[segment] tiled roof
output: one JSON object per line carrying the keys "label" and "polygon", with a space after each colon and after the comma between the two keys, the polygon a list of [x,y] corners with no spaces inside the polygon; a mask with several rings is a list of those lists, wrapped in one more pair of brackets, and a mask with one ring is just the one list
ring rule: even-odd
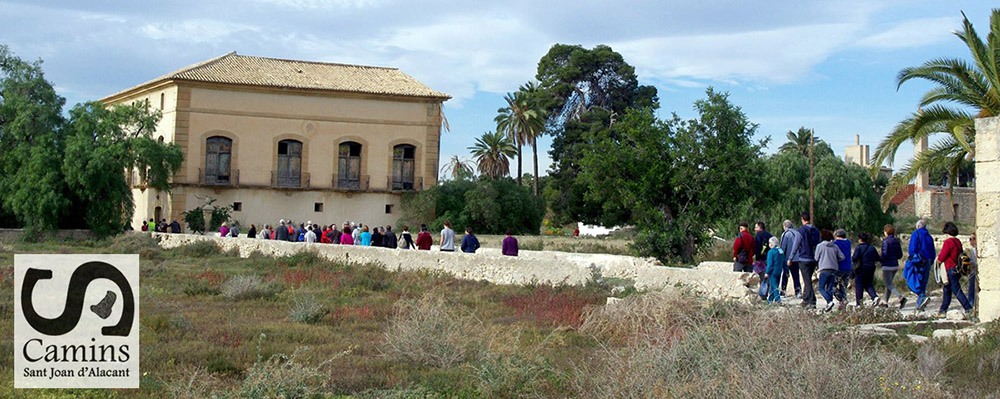
{"label": "tiled roof", "polygon": [[233,52],[228,54],[186,67],[111,96],[109,98],[155,83],[166,80],[176,80],[296,89],[326,90],[330,91],[446,99],[451,98],[447,94],[433,90],[410,76],[394,68],[365,66],[280,59],[240,55]]}
{"label": "tiled roof", "polygon": [[890,204],[899,205],[906,201],[909,197],[913,195],[915,191],[915,184],[909,184],[900,189],[893,197],[890,201]]}

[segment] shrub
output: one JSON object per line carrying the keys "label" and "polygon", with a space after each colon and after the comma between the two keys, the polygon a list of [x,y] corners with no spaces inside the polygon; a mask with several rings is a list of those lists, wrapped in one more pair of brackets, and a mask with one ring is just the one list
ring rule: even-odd
{"label": "shrub", "polygon": [[107,249],[108,253],[125,254],[137,254],[146,253],[145,258],[149,258],[153,251],[160,251],[159,240],[148,234],[138,233],[125,233],[114,237]]}
{"label": "shrub", "polygon": [[196,241],[182,246],[178,248],[180,254],[187,257],[203,258],[222,253],[221,249],[214,242],[205,240],[206,241]]}
{"label": "shrub", "polygon": [[243,275],[239,276],[234,276],[221,285],[220,289],[221,293],[225,298],[233,300],[245,300],[271,297],[281,291],[280,287],[276,284],[272,283],[265,283],[260,277],[253,275]]}
{"label": "shrub", "polygon": [[321,321],[328,311],[313,295],[297,295],[293,297],[293,302],[290,308],[288,318],[295,322],[310,324],[315,324]]}
{"label": "shrub", "polygon": [[556,374],[550,363],[542,359],[531,361],[518,356],[496,355],[488,355],[476,366],[477,388],[479,396],[489,398],[512,398],[541,397],[545,391],[549,382],[555,380]]}
{"label": "shrub", "polygon": [[271,399],[275,398],[292,399],[301,399],[308,398],[317,393],[324,376],[319,370],[322,365],[314,367],[298,362],[297,357],[300,351],[296,350],[290,357],[279,353],[265,360],[260,354],[255,364],[246,371],[246,376],[238,391],[237,397],[245,399]]}
{"label": "shrub", "polygon": [[207,280],[197,279],[195,280],[190,280],[186,281],[183,291],[184,294],[190,296],[197,296],[202,295],[211,296],[220,294],[220,289],[210,284]]}
{"label": "shrub", "polygon": [[429,293],[415,301],[400,301],[396,304],[393,315],[383,336],[385,345],[381,350],[384,355],[392,359],[405,360],[440,368],[447,368],[475,357],[478,349],[483,347],[482,342],[477,333],[483,327],[481,323],[469,314],[467,310],[448,303],[440,296]]}

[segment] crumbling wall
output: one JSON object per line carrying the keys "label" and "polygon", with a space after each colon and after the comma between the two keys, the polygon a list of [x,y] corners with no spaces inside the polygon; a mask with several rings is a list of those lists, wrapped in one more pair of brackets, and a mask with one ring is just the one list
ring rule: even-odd
{"label": "crumbling wall", "polygon": [[981,291],[977,297],[979,317],[982,322],[1000,319],[1000,117],[976,119],[976,189],[977,203],[976,212],[978,251],[978,281]]}

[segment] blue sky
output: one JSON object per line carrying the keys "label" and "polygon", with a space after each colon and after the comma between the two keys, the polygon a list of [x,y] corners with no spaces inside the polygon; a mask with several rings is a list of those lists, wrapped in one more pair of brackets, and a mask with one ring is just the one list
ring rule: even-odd
{"label": "blue sky", "polygon": [[[640,82],[658,87],[662,116],[693,117],[692,105],[709,85],[731,94],[731,98],[759,127],[759,138],[772,137],[770,152],[784,141],[784,133],[802,126],[814,128],[818,137],[830,142],[838,154],[860,134],[862,143],[873,146],[914,109],[928,83],[910,82],[897,91],[894,78],[900,69],[938,57],[968,57],[962,44],[950,32],[961,28],[961,11],[965,11],[982,36],[988,31],[988,1],[805,1],[786,2],[713,0],[691,1],[519,1],[495,2],[363,0],[248,0],[156,2],[0,1],[0,40],[24,59],[43,59],[47,76],[70,104],[99,98],[179,68],[232,51],[248,55],[397,67],[433,88],[455,97],[444,105],[452,129],[442,137],[442,162],[454,155],[468,157],[467,149],[477,136],[496,127],[492,122],[504,94],[533,78],[538,60],[553,44],[610,45],[636,67]],[[549,167],[550,136],[539,141],[542,171]],[[897,164],[905,163],[913,151],[906,147],[897,156]],[[523,167],[530,171],[530,156]]]}

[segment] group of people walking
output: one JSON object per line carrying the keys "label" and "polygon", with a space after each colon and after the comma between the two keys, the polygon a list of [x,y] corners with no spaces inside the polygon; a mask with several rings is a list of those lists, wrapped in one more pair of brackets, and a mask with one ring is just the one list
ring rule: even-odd
{"label": "group of people walking", "polygon": [[[769,303],[780,303],[783,297],[790,297],[786,292],[789,276],[793,283],[794,297],[801,298],[803,307],[814,308],[818,305],[812,277],[818,272],[817,289],[826,302],[825,312],[847,305],[847,289],[853,283],[856,307],[862,306],[867,293],[873,306],[887,306],[894,295],[899,298],[898,307],[902,309],[909,299],[895,287],[896,276],[902,267],[908,287],[916,294],[916,308],[923,311],[928,303],[927,284],[931,275],[937,276],[943,288],[943,300],[937,314],[942,315],[949,309],[952,296],[956,297],[966,312],[971,310],[975,300],[977,266],[974,234],[969,238],[972,248],[964,249],[959,239],[957,226],[951,222],[944,224],[943,233],[947,235],[940,253],[936,252],[934,241],[923,220],[918,221],[910,238],[905,261],[901,243],[892,224],[884,226],[880,249],[876,247],[873,237],[865,232],[858,233],[856,247],[850,240],[845,230],[821,230],[812,225],[810,214],[806,211],[800,215],[801,226],[797,227],[789,219],[782,222],[783,231],[780,236],[773,236],[762,221],[756,223],[752,235],[746,222],[739,225],[739,234],[733,245],[734,272],[754,272],[762,277],[759,295]],[[880,264],[885,287],[884,297],[879,296],[875,288],[875,274]],[[961,288],[960,280],[963,275],[968,275],[968,295]]]}
{"label": "group of people walking", "polygon": [[[398,249],[430,250],[434,242],[426,224],[422,224],[415,240],[408,226],[403,226],[401,233],[397,236],[391,225],[371,227],[365,224],[346,221],[339,227],[333,224],[323,226],[309,222],[299,224],[281,219],[277,225],[264,224],[260,230],[252,223],[246,234],[246,238],[312,243],[367,246]],[[439,251],[452,252],[456,251],[456,234],[450,221],[445,221],[439,237]],[[467,227],[458,248],[465,253],[474,253],[480,248],[480,244],[471,227]],[[518,256],[518,241],[508,230],[502,244],[502,255]],[[240,237],[239,225],[230,226],[224,222],[219,231],[221,237]]]}

